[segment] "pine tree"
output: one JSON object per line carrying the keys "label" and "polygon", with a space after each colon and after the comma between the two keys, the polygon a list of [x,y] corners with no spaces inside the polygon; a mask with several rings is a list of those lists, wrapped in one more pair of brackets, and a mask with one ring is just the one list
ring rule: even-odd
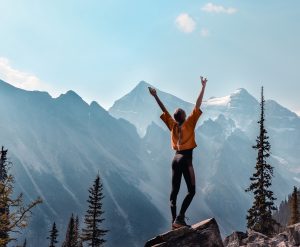
{"label": "pine tree", "polygon": [[4,149],[3,145],[1,148],[0,165],[0,181],[4,182],[6,178],[7,180],[8,174],[7,175],[8,170],[8,167],[9,163],[7,161],[7,154],[8,150],[4,150]]}
{"label": "pine tree", "polygon": [[75,221],[75,235],[76,247],[82,247],[82,241],[80,235],[80,224],[78,215],[77,214]]}
{"label": "pine tree", "polygon": [[0,160],[0,247],[6,247],[8,243],[14,239],[10,237],[10,233],[14,232],[20,232],[21,229],[27,226],[28,219],[31,214],[31,210],[38,204],[43,201],[39,198],[36,200],[25,206],[23,202],[23,193],[19,194],[15,200],[12,196],[13,192],[14,179],[13,175],[9,174],[9,170],[12,164],[13,163],[7,161],[7,154],[8,150],[6,150],[2,146],[1,151]]}
{"label": "pine tree", "polygon": [[101,228],[100,225],[104,220],[102,216],[104,212],[102,209],[102,201],[104,197],[102,190],[103,190],[103,185],[98,174],[93,185],[89,190],[89,199],[87,200],[88,204],[88,209],[85,216],[85,228],[81,231],[83,232],[82,237],[83,241],[88,243],[88,246],[95,247],[103,246],[106,240],[103,238],[108,231]]}
{"label": "pine tree", "polygon": [[291,213],[289,221],[289,225],[295,224],[299,222],[300,220],[299,208],[298,201],[298,192],[297,187],[294,186],[294,187],[290,202],[290,211]]}
{"label": "pine tree", "polygon": [[267,131],[264,126],[265,118],[265,103],[263,91],[263,86],[261,92],[261,114],[260,119],[258,122],[260,126],[260,134],[257,138],[256,145],[252,147],[258,151],[257,162],[255,168],[255,172],[250,179],[251,181],[250,187],[246,189],[246,193],[251,191],[254,195],[254,199],[252,207],[248,210],[247,221],[247,226],[248,228],[267,235],[271,235],[274,231],[274,227],[277,223],[272,217],[272,211],[277,209],[274,205],[275,198],[270,188],[272,184],[271,180],[273,176],[273,167],[267,163],[266,159],[270,156],[270,150],[271,146],[268,140]]}
{"label": "pine tree", "polygon": [[65,240],[62,246],[65,247],[77,247],[76,238],[76,233],[75,224],[74,215],[72,214],[70,218],[69,223],[67,229]]}
{"label": "pine tree", "polygon": [[46,238],[50,240],[50,242],[49,247],[55,247],[55,243],[56,244],[58,243],[57,239],[58,235],[58,232],[55,221],[52,226],[52,230],[51,228],[49,237]]}

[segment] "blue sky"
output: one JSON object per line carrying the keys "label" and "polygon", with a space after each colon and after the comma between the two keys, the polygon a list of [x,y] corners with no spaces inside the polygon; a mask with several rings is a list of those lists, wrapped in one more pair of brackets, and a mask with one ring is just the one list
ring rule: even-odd
{"label": "blue sky", "polygon": [[27,0],[0,0],[1,13],[0,18],[0,78],[20,87],[50,91],[51,95],[57,95],[71,89],[75,91],[88,101],[95,100],[107,109],[114,101],[128,92],[141,80],[147,81],[160,89],[172,93],[192,103],[196,98],[200,88],[199,75],[208,76],[208,85],[205,97],[228,95],[237,88],[243,87],[258,98],[261,84],[265,86],[266,98],[272,98],[287,107],[300,113],[300,103],[298,96],[300,89],[300,48],[300,1],[267,0],[263,1],[246,1],[230,0],[226,1],[124,0],[55,0],[49,1]]}

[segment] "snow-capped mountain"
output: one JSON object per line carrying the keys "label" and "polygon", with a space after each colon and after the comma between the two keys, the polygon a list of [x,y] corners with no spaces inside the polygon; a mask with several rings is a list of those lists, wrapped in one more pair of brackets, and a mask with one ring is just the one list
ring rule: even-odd
{"label": "snow-capped mountain", "polygon": [[[159,118],[161,111],[152,97],[149,97],[148,87],[152,86],[148,83],[141,81],[132,91],[123,97],[117,100],[109,110],[109,113],[116,118],[123,118],[135,125],[140,135],[144,136],[147,128],[153,120],[158,126],[164,126]],[[216,119],[221,114],[227,117],[234,119],[238,128],[249,124],[244,122],[249,120],[250,116],[257,115],[259,102],[244,89],[237,89],[235,92],[228,96],[216,98],[216,97],[211,98],[204,102],[202,108],[205,114],[201,120],[212,119]],[[158,95],[167,107],[169,112],[173,113],[176,108],[183,108],[188,114],[193,108],[194,104],[184,101],[177,97],[161,91],[157,89]],[[243,109],[239,107],[243,105]]]}
{"label": "snow-capped mountain", "polygon": [[[153,120],[158,126],[163,126],[159,118],[161,112],[152,97],[149,97],[149,92],[148,87],[151,86],[150,84],[142,80],[131,92],[125,95],[125,96],[114,102],[113,106],[109,109],[109,113],[113,116],[117,118],[123,118],[127,120],[135,125],[139,134],[144,137],[147,128]],[[160,96],[162,100],[166,103],[170,112],[174,112],[176,108],[180,107],[189,111],[193,109],[193,105],[167,93],[157,90],[157,92]]]}
{"label": "snow-capped mountain", "polygon": [[[87,104],[72,90],[55,99],[45,92],[30,92],[15,88],[0,80],[0,143],[9,149],[10,157],[14,164],[14,174],[16,178],[16,190],[24,192],[29,200],[41,194],[45,203],[36,210],[31,226],[26,237],[34,242],[33,246],[45,246],[45,237],[54,219],[59,226],[63,238],[68,218],[72,212],[83,215],[86,208],[87,191],[98,170],[104,182],[106,227],[110,229],[107,246],[140,246],[147,239],[169,229],[170,220],[169,201],[171,170],[170,166],[173,155],[171,148],[169,133],[158,116],[162,113],[149,93],[147,87],[152,85],[142,81],[129,93],[115,102],[108,112],[95,102]],[[196,137],[198,145],[194,152],[194,164],[196,176],[196,195],[187,213],[191,223],[209,217],[217,217],[222,233],[228,235],[233,230],[244,230],[246,210],[251,206],[251,196],[243,191],[248,187],[255,163],[256,154],[252,147],[258,134],[259,102],[244,89],[238,89],[229,96],[208,99],[202,106],[203,113],[196,129]],[[269,133],[272,150],[270,162],[275,168],[275,175],[273,188],[279,203],[291,190],[293,185],[300,185],[300,117],[272,100],[266,100],[266,126]],[[177,107],[184,108],[188,114],[193,108],[192,104],[172,95],[157,90],[159,95],[171,114]],[[178,199],[179,204],[186,190],[183,183],[183,187]]]}
{"label": "snow-capped mountain", "polygon": [[[254,170],[256,154],[252,147],[258,134],[258,122],[260,111],[259,101],[242,88],[227,96],[216,98],[211,98],[204,102],[202,106],[203,114],[199,121],[196,135],[198,146],[194,152],[194,165],[198,183],[195,201],[191,206],[190,213],[196,221],[199,217],[216,217],[220,223],[222,232],[227,234],[234,230],[245,228],[245,215],[251,204],[251,196],[244,191],[250,183],[249,178]],[[300,145],[300,118],[294,113],[272,100],[266,100],[266,124],[272,146],[272,155],[270,161],[275,168],[275,174],[273,187],[279,203],[290,191],[293,185],[299,185]],[[151,85],[141,81],[137,87],[124,97],[116,101],[109,112],[117,118],[124,118],[136,126],[142,134],[145,128],[147,130],[143,138],[148,152],[153,156],[153,174],[150,178],[155,177],[155,173],[170,178],[170,163],[173,155],[170,149],[169,134],[167,129],[159,118],[161,112],[153,98],[149,95],[147,87]],[[194,105],[187,102],[183,102],[178,97],[159,91],[159,96],[171,113],[178,107],[182,107],[188,114]],[[161,185],[159,181],[153,180],[152,191],[163,191],[168,195],[170,187]],[[137,99],[142,96],[143,101],[139,100],[134,104],[128,105],[133,99]],[[134,116],[121,109],[130,109],[135,112]]]}

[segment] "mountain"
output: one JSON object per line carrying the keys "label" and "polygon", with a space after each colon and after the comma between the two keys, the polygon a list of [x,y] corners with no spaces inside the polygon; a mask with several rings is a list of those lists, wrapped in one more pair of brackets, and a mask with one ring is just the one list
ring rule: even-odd
{"label": "mountain", "polygon": [[88,191],[98,171],[103,181],[105,198],[104,202],[105,220],[104,225],[109,230],[107,246],[139,246],[149,237],[165,227],[166,221],[147,194],[140,190],[141,181],[145,182],[149,181],[149,176],[142,167],[151,162],[146,151],[140,149],[142,144],[134,126],[125,120],[113,118],[110,114],[95,102],[88,104],[82,100],[80,96],[71,90],[55,99],[45,92],[31,92],[18,89],[0,80],[0,141],[9,151],[9,157],[13,164],[12,171],[16,179],[16,192],[24,192],[27,201],[41,195],[44,203],[35,210],[29,229],[25,234],[31,246],[47,246],[46,237],[53,221],[57,223],[60,239],[64,236],[68,220],[72,212],[79,215],[82,223],[84,213],[87,208]]}
{"label": "mountain", "polygon": [[[134,89],[123,97],[118,100],[114,102],[113,106],[109,109],[109,113],[116,118],[123,118],[132,123],[136,126],[138,132],[141,136],[145,135],[148,125],[153,121],[159,126],[163,126],[159,118],[161,112],[152,97],[149,97],[149,92],[148,87],[153,86],[144,81],[140,81]],[[157,89],[157,92],[162,100],[168,107],[170,113],[174,112],[176,108],[182,108],[191,111],[194,106],[190,103],[186,102],[170,94],[161,91]]]}
{"label": "mountain", "polygon": [[[149,238],[169,229],[170,225],[169,198],[171,178],[171,163],[174,153],[171,148],[169,132],[160,119],[161,112],[146,88],[151,85],[142,81],[129,93],[115,102],[108,112],[95,102],[87,104],[72,90],[54,99],[46,92],[30,92],[15,88],[0,80],[0,143],[9,149],[10,159],[14,163],[13,172],[16,178],[16,190],[24,192],[27,199],[32,199],[41,194],[45,202],[36,210],[26,236],[33,246],[45,246],[45,237],[54,219],[58,225],[61,239],[65,232],[67,222],[71,213],[79,214],[81,220],[87,205],[87,191],[98,171],[104,183],[104,193],[105,227],[109,229],[107,246],[140,246]],[[244,89],[239,89],[228,96],[208,99],[202,106],[203,114],[196,128],[196,139],[198,146],[194,151],[194,165],[196,177],[196,195],[187,213],[191,224],[196,219],[217,218],[222,236],[230,234],[234,230],[245,230],[245,216],[252,203],[251,195],[244,192],[250,182],[249,178],[254,170],[256,154],[252,147],[258,134],[259,102]],[[270,163],[275,167],[273,183],[273,188],[278,204],[291,190],[294,185],[299,186],[300,180],[299,162],[300,158],[300,118],[289,110],[272,100],[266,100],[266,125],[272,145]],[[189,113],[194,105],[174,96],[158,90],[158,94],[171,113],[179,106]],[[178,200],[179,204],[187,191],[183,183]]]}
{"label": "mountain", "polygon": [[[204,218],[215,217],[220,223],[220,228],[223,235],[237,229],[245,230],[246,223],[245,216],[252,203],[251,195],[244,192],[250,183],[249,177],[253,174],[257,154],[252,148],[259,132],[257,123],[260,112],[259,101],[246,90],[241,88],[226,96],[218,98],[214,97],[204,101],[202,106],[203,114],[200,119],[196,131],[196,138],[198,146],[194,151],[194,166],[197,179],[196,195],[188,213],[193,220],[200,216]],[[300,118],[294,113],[272,100],[266,100],[266,127],[269,132],[271,145],[272,145],[270,163],[275,167],[273,183],[274,194],[278,197],[278,204],[289,192],[293,185],[298,185],[300,181],[299,167],[300,153]],[[116,117],[126,119],[136,126],[136,128],[142,130],[146,129],[143,139],[147,150],[153,157],[153,171],[149,170],[150,178],[155,177],[155,173],[160,174],[160,177],[170,177],[170,166],[173,154],[170,148],[170,139],[168,131],[159,118],[161,111],[149,94],[147,88],[150,84],[140,82],[137,87],[123,98],[116,101],[109,112]],[[183,102],[179,98],[163,92],[158,91],[159,96],[170,112],[180,106],[189,112],[193,105],[187,102]],[[160,191],[168,195],[170,187],[163,185],[161,179],[152,179],[151,193],[156,201],[161,200],[160,195],[156,195],[154,191]],[[144,100],[130,106],[135,115],[123,111],[121,115],[117,109],[126,109],[133,98],[137,99],[141,95]],[[185,192],[181,192],[179,202]],[[164,214],[168,214],[167,207]]]}
{"label": "mountain", "polygon": [[[148,87],[154,87],[148,83],[141,81],[131,92],[114,102],[113,106],[109,109],[109,113],[116,118],[123,118],[135,125],[140,135],[144,137],[148,125],[153,121],[160,126],[165,127],[159,118],[161,111],[152,97],[149,97]],[[212,97],[203,103],[203,109],[205,112],[204,120],[210,118],[215,119],[221,114],[236,120],[236,124],[240,127],[245,125],[244,121],[250,117],[257,113],[259,104],[256,99],[252,96],[244,89],[237,89],[235,92],[228,96],[218,98]],[[178,108],[184,109],[188,114],[193,108],[194,104],[186,102],[175,96],[161,91],[157,89],[157,93],[166,106],[169,112],[172,113]],[[240,108],[241,104],[244,108]]]}

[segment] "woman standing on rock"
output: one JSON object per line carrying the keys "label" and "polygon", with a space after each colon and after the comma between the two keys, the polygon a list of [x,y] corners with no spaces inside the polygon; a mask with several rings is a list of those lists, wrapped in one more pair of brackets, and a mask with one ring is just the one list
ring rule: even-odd
{"label": "woman standing on rock", "polygon": [[[185,221],[185,213],[191,202],[195,194],[195,176],[192,161],[192,156],[193,150],[197,145],[195,141],[195,127],[198,120],[202,113],[200,109],[207,81],[206,78],[201,77],[202,88],[197,100],[194,108],[190,115],[186,118],[186,114],[184,110],[180,108],[177,109],[173,115],[175,119],[173,119],[159,98],[155,89],[150,87],[149,88],[150,93],[155,99],[163,112],[160,117],[164,122],[170,131],[171,133],[171,140],[172,148],[176,151],[172,163],[172,190],[170,196],[170,204],[172,216],[172,230],[184,226],[188,226]],[[177,216],[176,205],[177,196],[180,188],[181,178],[183,174],[188,189],[188,193],[183,201],[179,214]]]}

